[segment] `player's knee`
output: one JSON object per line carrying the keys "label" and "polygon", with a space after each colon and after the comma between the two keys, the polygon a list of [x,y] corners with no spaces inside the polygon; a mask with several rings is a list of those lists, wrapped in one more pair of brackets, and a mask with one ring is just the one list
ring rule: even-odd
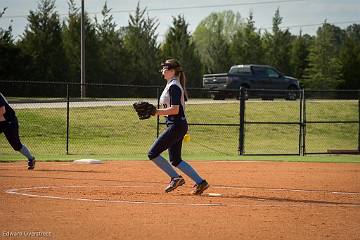
{"label": "player's knee", "polygon": [[176,167],[179,165],[182,160],[180,159],[173,160],[171,159],[170,161],[173,166]]}
{"label": "player's knee", "polygon": [[159,156],[159,154],[158,153],[153,151],[149,151],[148,153],[148,157],[150,161],[151,160]]}
{"label": "player's knee", "polygon": [[12,148],[16,151],[20,151],[22,147],[22,144],[21,143],[17,143],[15,144],[11,144]]}

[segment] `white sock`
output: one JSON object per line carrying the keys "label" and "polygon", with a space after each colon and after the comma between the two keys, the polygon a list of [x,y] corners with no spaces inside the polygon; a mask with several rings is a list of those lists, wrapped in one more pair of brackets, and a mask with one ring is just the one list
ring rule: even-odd
{"label": "white sock", "polygon": [[24,156],[28,158],[28,160],[33,160],[34,158],[27,147],[24,145],[22,145],[22,147],[19,151],[20,153],[24,155]]}

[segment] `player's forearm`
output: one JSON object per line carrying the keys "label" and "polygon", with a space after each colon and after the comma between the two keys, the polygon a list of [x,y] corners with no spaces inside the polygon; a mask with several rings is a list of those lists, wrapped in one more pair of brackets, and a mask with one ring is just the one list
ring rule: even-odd
{"label": "player's forearm", "polygon": [[0,121],[5,121],[5,119],[4,115],[6,112],[5,106],[1,106],[3,107],[0,107]]}
{"label": "player's forearm", "polygon": [[157,109],[156,114],[157,115],[161,116],[166,115],[175,115],[179,113],[179,107],[178,105],[174,105],[168,108],[162,109]]}

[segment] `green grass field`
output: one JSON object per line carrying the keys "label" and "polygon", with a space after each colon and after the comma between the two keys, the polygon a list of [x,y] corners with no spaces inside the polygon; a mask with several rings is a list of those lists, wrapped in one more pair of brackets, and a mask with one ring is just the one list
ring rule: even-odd
{"label": "green grass field", "polygon": [[[20,124],[21,141],[29,147],[39,160],[51,161],[68,161],[81,158],[94,158],[106,160],[116,160],[147,159],[147,151],[156,138],[156,118],[143,121],[139,121],[131,106],[118,106],[114,107],[98,107],[70,108],[70,128],[69,155],[66,154],[66,109],[18,109],[17,113]],[[238,146],[239,126],[189,126],[191,141],[183,144],[183,153],[184,159],[195,160],[257,160],[290,161],[345,162],[360,162],[360,157],[355,155],[280,156],[238,156]],[[299,125],[246,125],[245,153],[252,154],[290,153],[295,155],[298,151],[299,135]],[[329,149],[356,149],[358,145],[358,124],[308,124],[306,130],[306,152],[325,152]],[[246,108],[246,121],[266,121],[299,122],[299,101],[262,101],[254,102],[248,101]],[[211,104],[187,104],[188,123],[222,123],[239,124],[239,103],[224,101]],[[358,121],[358,101],[324,101],[324,102],[307,102],[307,121],[326,121],[331,120]],[[22,156],[11,149],[4,136],[0,137],[1,161],[24,160]],[[162,124],[160,130],[165,129]]]}

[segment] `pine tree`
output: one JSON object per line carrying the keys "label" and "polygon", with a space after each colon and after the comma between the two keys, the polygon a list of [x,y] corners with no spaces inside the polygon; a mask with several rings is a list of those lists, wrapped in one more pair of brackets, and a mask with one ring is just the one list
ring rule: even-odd
{"label": "pine tree", "polygon": [[[37,10],[33,11],[31,10],[27,18],[29,23],[26,28],[19,45],[26,54],[30,55],[32,59],[31,70],[32,74],[28,76],[28,79],[34,81],[39,81],[58,82],[66,80],[67,76],[67,63],[63,46],[61,28],[59,16],[55,9],[55,0],[40,0],[38,4]],[[52,88],[51,91],[44,91],[44,89],[38,89],[39,96],[44,94],[53,95],[61,94],[60,89]]]}
{"label": "pine tree", "polygon": [[[30,57],[23,54],[21,50],[14,42],[12,31],[12,27],[10,24],[7,29],[0,28],[0,81],[9,81],[26,80],[29,72],[27,70],[30,63]],[[5,84],[5,86],[1,86],[1,89],[7,93],[13,96],[21,96],[20,85],[11,85]],[[4,15],[7,8],[4,8],[0,13],[0,18]]]}
{"label": "pine tree", "polygon": [[63,42],[66,55],[69,66],[69,76],[67,81],[72,82],[80,82],[80,40],[81,42],[80,35],[80,17],[79,8],[76,7],[74,0],[69,0],[69,4],[68,17],[64,22],[62,27],[63,35]]}
{"label": "pine tree", "polygon": [[165,38],[165,42],[162,47],[162,54],[164,57],[164,59],[175,58],[179,60],[183,66],[186,73],[187,79],[187,87],[201,87],[201,65],[199,56],[195,48],[195,44],[194,44],[188,31],[188,25],[185,21],[183,16],[180,15],[176,17],[173,17],[173,25],[167,33]]}
{"label": "pine tree", "polygon": [[346,33],[344,43],[342,48],[340,52],[340,58],[342,65],[342,74],[344,78],[344,81],[340,88],[345,89],[360,89],[360,70],[359,72],[360,66],[360,24],[353,24],[346,29]]}
{"label": "pine tree", "polygon": [[[13,44],[12,28],[11,24],[7,29],[0,28],[0,44],[4,44],[2,45],[9,44]],[[6,6],[0,13],[0,18],[4,15],[7,8]]]}
{"label": "pine tree", "polygon": [[292,43],[290,60],[291,68],[291,76],[293,76],[300,80],[303,78],[304,72],[308,65],[308,61],[309,49],[311,42],[311,37],[308,35],[303,36],[301,30],[299,34],[299,35],[295,37]]}
{"label": "pine tree", "polygon": [[109,9],[106,3],[105,3],[101,13],[103,21],[100,24],[95,17],[97,35],[99,40],[100,49],[100,53],[101,75],[99,79],[101,83],[107,83],[128,84],[129,74],[128,75],[129,64],[127,60],[129,59],[129,54],[126,50],[124,46],[123,35],[123,29],[117,29],[117,25],[114,21],[113,17],[110,13],[111,9]]}
{"label": "pine tree", "polygon": [[277,68],[281,71],[287,74],[291,73],[290,62],[290,53],[292,36],[287,28],[284,32],[280,28],[280,24],[282,23],[282,19],[279,9],[277,9],[273,18],[272,34],[266,32],[264,36],[263,41],[265,52],[265,57],[266,63],[273,66]]}
{"label": "pine tree", "polygon": [[208,50],[207,48],[209,58],[208,62],[206,65],[208,72],[212,73],[216,73],[227,72],[233,64],[232,64],[230,52],[230,46],[228,42],[227,42],[221,32],[223,26],[221,22],[219,22],[217,30],[213,35],[209,43]]}
{"label": "pine tree", "polygon": [[230,46],[231,57],[232,57],[234,64],[259,64],[263,63],[263,51],[261,43],[261,37],[259,32],[256,32],[255,22],[253,19],[253,15],[251,11],[244,27],[237,30],[234,36]]}
{"label": "pine tree", "polygon": [[306,78],[308,78],[304,81],[304,85],[306,88],[317,89],[335,89],[339,87],[343,82],[341,71],[342,67],[341,62],[339,58],[339,51],[340,47],[336,37],[334,29],[335,27],[325,22],[322,26],[318,29],[316,38],[313,45],[310,49],[309,58],[309,66],[306,70]]}
{"label": "pine tree", "polygon": [[155,33],[158,26],[158,20],[145,16],[146,8],[141,10],[138,2],[135,14],[129,16],[130,20],[124,36],[124,45],[131,57],[129,60],[132,66],[129,72],[131,76],[129,83],[133,84],[146,85],[158,85],[162,84],[160,75],[158,71],[160,63],[159,46],[157,42],[157,34]]}
{"label": "pine tree", "polygon": [[[80,82],[81,76],[81,14],[78,7],[76,5],[75,0],[69,0],[69,8],[68,17],[64,23],[62,28],[64,41],[64,45],[66,53],[67,60],[69,64],[70,68],[70,73],[69,82]],[[85,75],[86,83],[98,83],[101,78],[101,68],[99,48],[100,48],[99,40],[97,39],[95,25],[89,18],[87,13],[85,12],[84,20],[85,34]]]}

